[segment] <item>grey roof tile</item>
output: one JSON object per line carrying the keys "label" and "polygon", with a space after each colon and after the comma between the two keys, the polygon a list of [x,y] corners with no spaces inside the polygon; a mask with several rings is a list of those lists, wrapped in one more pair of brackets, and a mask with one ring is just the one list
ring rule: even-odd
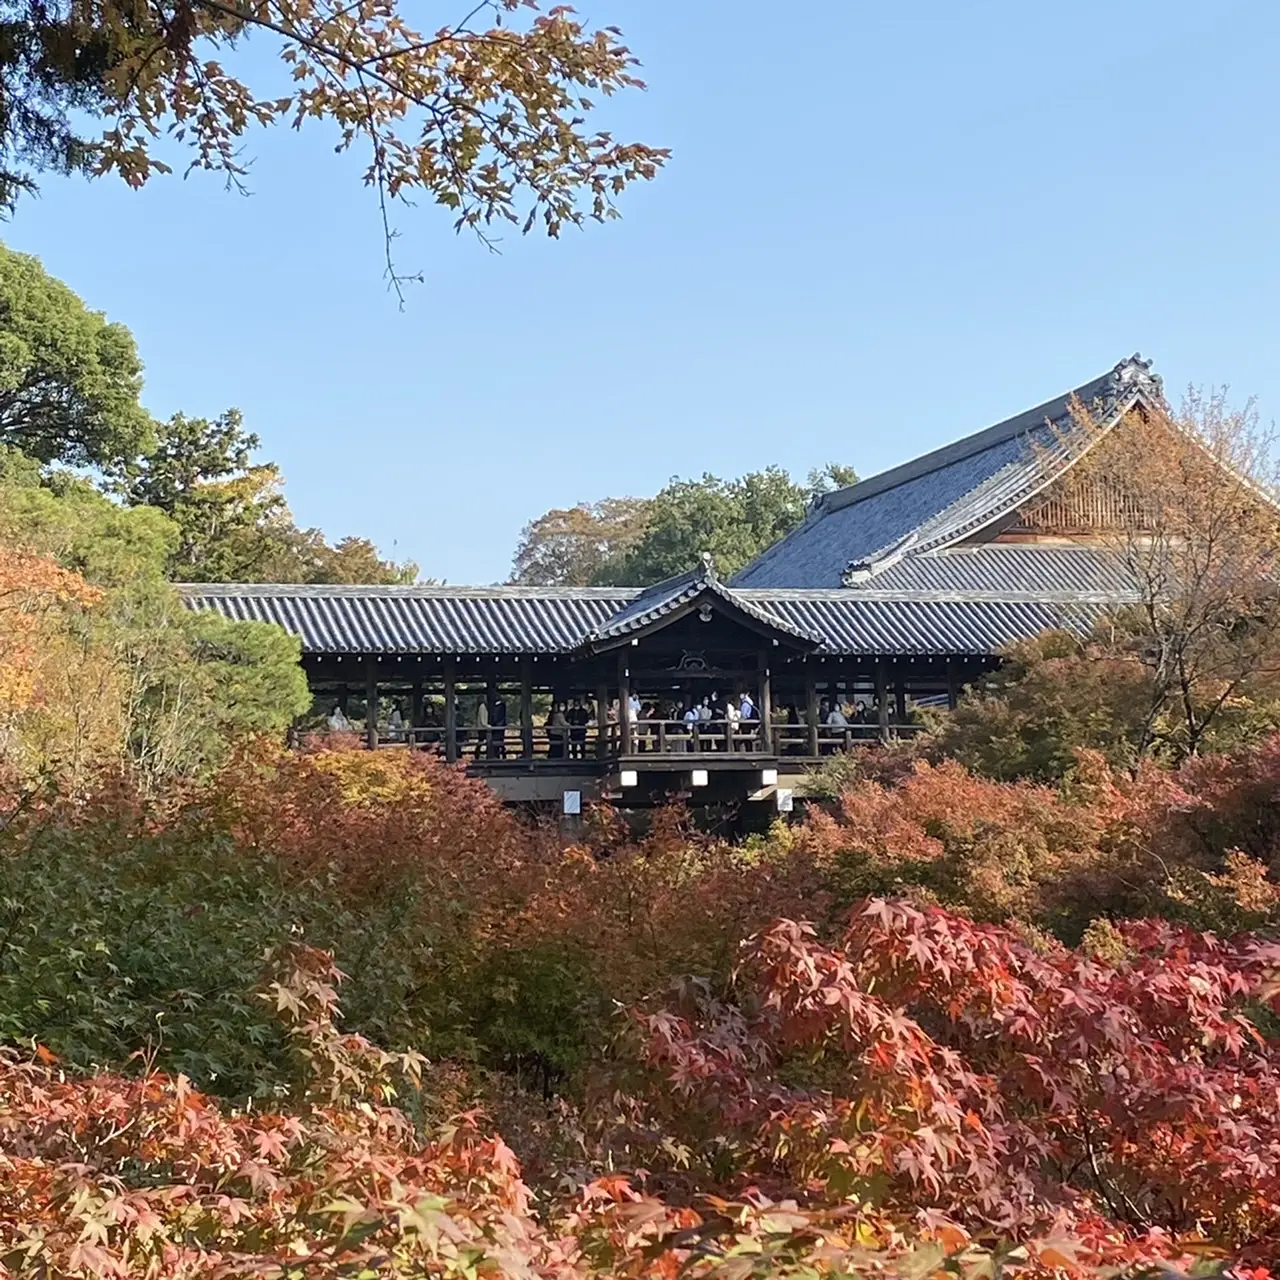
{"label": "grey roof tile", "polygon": [[[706,566],[644,590],[507,587],[372,587],[193,584],[180,588],[188,607],[213,609],[231,618],[273,621],[299,637],[306,654],[573,654],[594,643],[613,642],[655,623],[704,592],[719,597],[759,621],[817,644],[828,654],[988,654],[1051,627],[1087,631],[1109,605],[1131,597],[1122,575],[1106,552],[1081,546],[956,544],[1018,505],[1069,463],[1073,452],[1062,442],[1061,427],[1073,395],[1115,420],[1140,396],[1159,397],[1159,382],[1136,356],[1098,379],[983,432],[836,494],[828,495],[801,527],[750,564],[726,587]],[[866,562],[865,568],[845,581],[850,562]]]}
{"label": "grey roof tile", "polygon": [[851,565],[870,564],[893,555],[920,552],[974,532],[1025,500],[1054,477],[1072,457],[1064,437],[1073,398],[1092,408],[1106,421],[1118,420],[1140,395],[1159,396],[1161,387],[1146,363],[1135,356],[1101,377],[1004,422],[847,489],[826,496],[800,527],[779,541],[735,576],[731,585],[745,587],[838,587]]}
{"label": "grey roof tile", "polygon": [[886,594],[933,598],[959,595],[967,598],[990,597],[1011,600],[1031,597],[1045,600],[1114,601],[1132,597],[1133,581],[1115,553],[1103,547],[1026,544],[984,544],[973,546],[956,546],[926,554],[907,556],[889,563],[847,590],[861,598],[874,598]]}
{"label": "grey roof tile", "polygon": [[[300,638],[305,654],[575,653],[606,621],[632,605],[635,593],[563,590],[531,592],[527,589],[369,588],[193,585],[181,588],[187,607],[213,609],[232,619],[275,622]],[[721,587],[724,597],[772,626],[818,642],[820,651],[833,654],[984,654],[1049,627],[1084,629],[1101,613],[1101,606],[1060,601],[967,599],[923,600],[910,594],[867,598],[855,591],[739,591]]]}
{"label": "grey roof tile", "polygon": [[189,607],[213,609],[233,619],[275,622],[300,638],[305,653],[547,653],[569,651],[637,594],[631,590],[559,590],[501,587],[496,588],[255,586],[194,584],[180,588]]}

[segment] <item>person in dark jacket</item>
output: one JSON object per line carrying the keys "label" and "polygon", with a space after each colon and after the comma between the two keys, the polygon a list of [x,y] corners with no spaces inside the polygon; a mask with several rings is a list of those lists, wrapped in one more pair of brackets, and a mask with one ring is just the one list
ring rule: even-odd
{"label": "person in dark jacket", "polygon": [[506,759],[506,728],[508,724],[508,715],[506,703],[500,692],[495,694],[490,709],[489,719],[491,743],[490,758]]}

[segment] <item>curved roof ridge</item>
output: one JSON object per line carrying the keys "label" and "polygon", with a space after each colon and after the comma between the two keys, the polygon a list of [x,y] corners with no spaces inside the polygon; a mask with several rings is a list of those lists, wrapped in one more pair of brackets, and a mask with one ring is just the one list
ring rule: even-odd
{"label": "curved roof ridge", "polygon": [[880,561],[904,554],[918,554],[936,544],[937,539],[996,517],[1003,501],[1019,499],[1038,485],[1036,459],[1027,455],[1037,436],[1052,446],[1044,431],[1060,430],[1075,399],[1089,406],[1100,419],[1111,421],[1141,396],[1163,404],[1162,383],[1151,371],[1151,362],[1135,354],[1105,374],[1063,395],[1005,421],[847,489],[826,496],[799,526],[767,549],[730,579],[733,586],[784,586],[802,583],[835,585],[851,573],[857,581]]}
{"label": "curved roof ridge", "polygon": [[[1063,415],[1039,425],[1054,433],[1043,449],[1036,449],[1035,428],[1024,433],[1031,450],[1030,456],[1016,457],[916,527],[905,539],[887,545],[848,565],[841,581],[850,586],[857,585],[909,554],[915,556],[942,549],[988,525],[1049,486],[1071,468],[1143,398],[1143,389],[1137,385],[1130,390],[1109,396],[1098,406],[1102,417],[1099,430],[1084,437],[1069,438],[1063,425]],[[1111,376],[1122,387],[1126,380],[1122,376],[1133,362],[1121,362]]]}
{"label": "curved roof ridge", "polygon": [[1152,361],[1135,352],[1108,371],[1084,384],[1012,417],[847,487],[821,496],[818,501],[818,509],[835,510],[905,483],[1017,436],[1027,434],[1045,422],[1063,418],[1076,398],[1087,405],[1128,395],[1142,388],[1159,397],[1163,396],[1163,381],[1151,371]]}
{"label": "curved roof ridge", "polygon": [[718,598],[764,625],[806,642],[819,643],[821,639],[816,634],[798,627],[751,600],[745,598],[718,578],[710,555],[704,555],[699,567],[644,589],[622,609],[597,624],[584,639],[585,644],[607,643],[646,629],[667,615],[705,594]]}

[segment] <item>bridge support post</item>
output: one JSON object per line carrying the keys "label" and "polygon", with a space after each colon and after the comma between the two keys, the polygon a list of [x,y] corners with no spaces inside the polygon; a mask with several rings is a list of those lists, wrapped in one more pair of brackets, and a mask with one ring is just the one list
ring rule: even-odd
{"label": "bridge support post", "polygon": [[768,664],[769,656],[767,651],[761,651],[758,657],[759,675],[759,703],[758,712],[761,721],[760,732],[760,749],[763,754],[770,755],[774,753],[774,740],[772,720],[772,704],[771,673]]}
{"label": "bridge support post", "polygon": [[378,729],[378,705],[379,691],[377,657],[367,656],[366,662],[366,745],[371,750],[376,750],[379,742]]}
{"label": "bridge support post", "polygon": [[631,756],[633,749],[629,702],[630,698],[629,671],[627,664],[627,651],[624,649],[619,652],[618,663],[618,684],[619,690],[618,709],[621,752],[623,756]]}
{"label": "bridge support post", "polygon": [[875,693],[877,704],[878,730],[879,739],[883,744],[889,740],[890,713],[889,709],[887,660],[879,656],[876,661],[875,674]]}
{"label": "bridge support post", "polygon": [[456,676],[456,663],[453,656],[445,657],[444,668],[444,709],[445,731],[445,758],[450,764],[458,760]]}

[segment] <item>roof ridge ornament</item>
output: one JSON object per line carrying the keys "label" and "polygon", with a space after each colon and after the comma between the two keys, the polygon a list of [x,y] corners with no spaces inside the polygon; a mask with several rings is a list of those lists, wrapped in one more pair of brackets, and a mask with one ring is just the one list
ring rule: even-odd
{"label": "roof ridge ornament", "polygon": [[702,581],[711,584],[718,583],[718,577],[714,564],[714,558],[710,550],[705,550],[699,554],[700,566],[697,577]]}
{"label": "roof ridge ornament", "polygon": [[867,557],[848,562],[841,576],[841,586],[846,587],[861,585],[871,579],[877,572],[898,562],[909,552],[918,540],[917,530],[912,530],[896,543]]}
{"label": "roof ridge ornament", "polygon": [[1164,399],[1163,381],[1160,375],[1152,372],[1153,360],[1143,358],[1138,351],[1131,356],[1119,362],[1113,369],[1109,379],[1108,390],[1111,397],[1117,399],[1136,392],[1141,392],[1161,403]]}

